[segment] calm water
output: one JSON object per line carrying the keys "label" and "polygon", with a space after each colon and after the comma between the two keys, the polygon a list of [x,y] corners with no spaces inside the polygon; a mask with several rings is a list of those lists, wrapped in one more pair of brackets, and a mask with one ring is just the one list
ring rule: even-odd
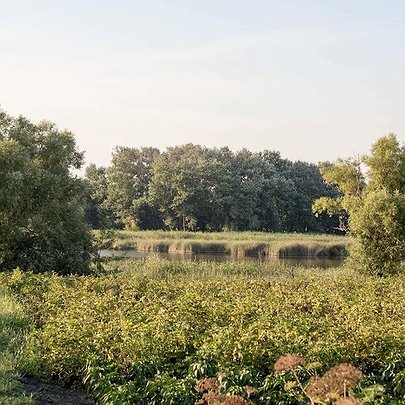
{"label": "calm water", "polygon": [[234,256],[223,254],[196,254],[158,253],[142,252],[134,250],[119,251],[113,250],[101,250],[100,253],[101,257],[131,258],[132,259],[144,259],[153,254],[166,259],[180,261],[184,260],[203,261],[212,261],[217,262],[236,261],[241,262],[245,261],[256,262],[268,262],[279,263],[294,266],[311,267],[328,268],[342,266],[343,259],[341,258],[293,257],[288,258],[268,257],[248,257]]}

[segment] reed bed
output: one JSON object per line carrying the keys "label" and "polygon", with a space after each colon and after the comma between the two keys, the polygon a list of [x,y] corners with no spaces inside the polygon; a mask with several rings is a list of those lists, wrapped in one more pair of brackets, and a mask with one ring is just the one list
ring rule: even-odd
{"label": "reed bed", "polygon": [[252,232],[229,232],[213,233],[148,231],[119,231],[113,248],[120,250],[134,249],[140,251],[153,252],[199,254],[197,253],[226,254],[236,256],[252,256],[257,257],[264,256],[287,257],[346,257],[352,239],[344,236],[308,234],[295,234]]}

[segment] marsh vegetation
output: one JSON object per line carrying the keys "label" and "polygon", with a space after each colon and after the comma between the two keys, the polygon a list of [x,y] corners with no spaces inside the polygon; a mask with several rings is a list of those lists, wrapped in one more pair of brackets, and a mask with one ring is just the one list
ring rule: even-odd
{"label": "marsh vegetation", "polygon": [[[399,276],[387,279],[360,275],[347,268],[331,270],[310,269],[295,269],[272,264],[171,262],[156,258],[143,261],[113,261],[108,263],[105,274],[97,276],[76,276],[36,275],[17,271],[10,275],[3,275],[1,279],[30,312],[35,325],[24,347],[23,354],[32,374],[54,375],[69,384],[82,381],[100,403],[193,404],[204,396],[194,388],[202,378],[218,378],[220,395],[235,395],[258,404],[273,403],[295,404],[306,403],[308,399],[296,384],[285,385],[295,379],[291,372],[276,373],[273,368],[278,358],[289,353],[298,353],[306,359],[308,367],[302,366],[295,371],[305,387],[310,379],[341,363],[353,363],[364,375],[361,384],[350,393],[362,400],[373,398],[367,403],[399,403],[404,394],[405,342],[405,325],[403,314],[405,295],[405,279]],[[251,387],[250,395],[245,389]]]}
{"label": "marsh vegetation", "polygon": [[[116,148],[111,168],[89,167],[86,181],[71,173],[83,165],[83,154],[77,151],[73,135],[46,121],[35,125],[23,117],[13,118],[0,111],[0,403],[28,405],[36,400],[24,391],[20,375],[59,381],[68,387],[83,386],[101,404],[327,404],[405,404],[405,284],[403,260],[405,256],[405,149],[392,134],[379,139],[373,146],[370,155],[361,160],[346,159],[314,165],[282,159],[277,152],[235,152],[192,145],[169,148],[163,153],[152,148]],[[225,262],[169,261],[154,256],[138,261],[101,259],[95,252],[117,231],[116,248],[188,253],[220,253],[235,257],[343,256],[350,251],[346,265],[333,269],[306,269],[265,261]],[[351,237],[309,234],[319,230],[349,232]],[[134,228],[156,228],[161,230],[134,232]],[[101,229],[92,233],[85,221]],[[365,175],[361,170],[364,162],[369,170]]]}
{"label": "marsh vegetation", "polygon": [[207,233],[174,231],[170,232],[160,231],[117,231],[117,238],[112,247],[119,250],[134,249],[139,251],[196,254],[200,253],[223,254],[240,257],[280,257],[346,257],[352,240],[348,237],[331,235],[285,233],[243,232],[211,232]]}

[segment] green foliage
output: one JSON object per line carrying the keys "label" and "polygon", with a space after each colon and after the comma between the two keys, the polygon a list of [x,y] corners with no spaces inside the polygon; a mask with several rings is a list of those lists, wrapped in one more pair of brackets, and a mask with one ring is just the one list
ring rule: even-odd
{"label": "green foliage", "polygon": [[199,146],[190,144],[179,147],[168,148],[168,151],[156,160],[153,167],[153,175],[150,186],[150,199],[162,212],[167,226],[171,229],[194,230],[205,229],[215,213],[215,205],[214,196],[217,185],[214,176],[218,167],[214,162],[210,162],[205,156],[206,150]]}
{"label": "green foliage", "polygon": [[335,164],[324,166],[322,173],[326,181],[337,186],[343,195],[335,199],[325,198],[317,199],[313,205],[313,213],[327,212],[329,215],[337,213],[349,215],[349,230],[356,238],[356,242],[353,246],[350,261],[352,266],[363,272],[375,275],[387,275],[397,273],[401,268],[401,262],[405,257],[405,146],[400,146],[394,134],[381,138],[373,145],[369,156],[364,157],[363,161],[368,167],[368,182],[365,186],[360,169],[360,162],[339,159]]}
{"label": "green foliage", "polygon": [[[312,212],[317,216],[321,215],[325,211],[329,216],[338,215],[343,219],[346,214],[345,210],[344,210],[342,205],[343,203],[342,198],[320,197],[313,202],[312,208]],[[342,226],[345,224],[343,222]]]}
{"label": "green foliage", "polygon": [[339,219],[339,229],[345,233],[348,229],[347,225],[348,221],[348,215],[352,208],[357,204],[360,197],[365,186],[364,177],[361,171],[361,160],[348,159],[344,160],[339,158],[334,164],[329,163],[324,163],[320,165],[320,171],[325,181],[339,189],[340,195],[332,197],[320,197],[313,202],[312,211],[318,218],[325,211],[330,217],[337,215]]}
{"label": "green foliage", "polygon": [[405,194],[400,194],[396,191],[393,195],[384,189],[374,191],[370,191],[365,194],[363,198],[362,203],[351,216],[350,225],[351,230],[358,239],[351,252],[350,263],[357,269],[376,275],[387,275],[397,273],[401,267],[401,262],[404,258],[405,250]]}
{"label": "green foliage", "polygon": [[0,385],[0,405],[34,405],[32,397],[24,394],[19,382],[20,374],[20,354],[24,341],[24,336],[28,326],[27,318],[21,306],[2,288],[0,290]]}
{"label": "green foliage", "polygon": [[167,228],[186,230],[276,230],[293,231],[319,230],[328,225],[314,218],[311,212],[311,205],[314,199],[324,194],[335,196],[337,191],[324,183],[317,166],[301,162],[291,162],[281,158],[278,153],[269,151],[254,153],[244,149],[236,153],[231,152],[228,148],[214,149],[205,148],[198,145],[187,144],[179,147],[169,148],[153,163],[153,173],[150,185],[150,200],[162,212]]}
{"label": "green foliage", "polygon": [[405,146],[401,147],[394,134],[389,134],[388,136],[380,138],[372,147],[370,156],[365,157],[364,161],[369,168],[369,172],[368,174],[370,179],[369,186],[372,189],[379,189],[384,188],[390,193],[398,192],[403,193],[405,192]]}
{"label": "green foliage", "polygon": [[80,179],[71,175],[71,170],[81,168],[83,155],[77,151],[73,135],[67,131],[59,131],[52,123],[42,122],[36,125],[22,117],[12,118],[1,112],[0,118],[0,270],[11,269],[18,266],[25,270],[30,269],[37,272],[51,270],[66,274],[76,272],[82,273],[87,270],[90,259],[91,237],[83,221],[83,211],[81,205],[83,185]]}
{"label": "green foliage", "polygon": [[344,196],[359,196],[364,187],[364,177],[361,172],[361,162],[359,158],[358,160],[352,159],[345,159],[338,158],[334,164],[327,163],[320,166],[321,173],[326,182],[335,185]]}
{"label": "green foliage", "polygon": [[[193,388],[199,378],[215,376],[220,380],[220,393],[246,396],[245,385],[255,387],[255,403],[299,404],[307,401],[297,386],[285,385],[295,379],[288,372],[280,375],[273,372],[273,365],[279,356],[289,353],[302,353],[309,362],[321,362],[320,368],[309,367],[296,372],[304,386],[315,373],[322,373],[337,363],[349,362],[359,367],[366,377],[361,395],[375,396],[375,403],[392,403],[403,400],[402,385],[405,362],[405,324],[402,311],[405,294],[405,280],[399,276],[386,279],[359,275],[347,269],[324,272],[313,270],[297,271],[292,279],[288,270],[269,265],[227,264],[176,263],[154,259],[143,262],[126,262],[127,271],[98,277],[64,277],[26,274],[19,272],[1,277],[1,281],[7,284],[31,310],[37,325],[24,354],[46,374],[56,375],[65,380],[81,379],[101,403],[193,404],[201,395]],[[385,388],[384,394],[372,392],[374,384],[382,384]]]}
{"label": "green foliage", "polygon": [[337,196],[335,187],[323,183],[318,166],[302,162],[293,162],[281,158],[279,153],[266,150],[256,154],[245,149],[235,153],[225,147],[219,149],[190,144],[180,146],[170,147],[163,153],[154,148],[139,148],[117,147],[113,154],[111,167],[105,169],[90,165],[86,171],[87,189],[86,219],[95,228],[103,228],[107,224],[130,229],[166,229],[203,231],[238,230],[323,231],[330,230],[336,224],[336,218],[331,219],[324,215],[315,218],[311,211],[312,201],[322,195]]}
{"label": "green foliage", "polygon": [[[108,181],[107,184],[107,196],[104,206],[110,208],[118,218],[122,224],[129,228],[134,228],[145,227],[145,229],[156,229],[160,227],[162,223],[157,211],[146,199],[148,195],[148,189],[152,174],[152,164],[160,153],[158,149],[149,147],[139,149],[124,147],[117,147],[114,152],[112,158],[112,165],[107,170]],[[144,207],[148,204],[148,208]]]}
{"label": "green foliage", "polygon": [[85,184],[86,188],[85,192],[86,196],[85,205],[85,220],[92,228],[99,229],[111,229],[116,227],[115,215],[107,205],[106,201],[107,199],[108,178],[107,177],[106,168],[102,167],[98,167],[93,164],[91,164],[85,168]]}

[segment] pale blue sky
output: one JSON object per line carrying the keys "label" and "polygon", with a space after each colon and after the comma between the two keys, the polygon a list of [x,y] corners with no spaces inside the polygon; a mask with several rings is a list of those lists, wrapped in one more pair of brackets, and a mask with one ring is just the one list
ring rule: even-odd
{"label": "pale blue sky", "polygon": [[394,0],[125,0],[0,0],[0,105],[12,115],[23,114],[36,121],[45,118],[73,131],[82,150],[86,150],[87,163],[108,164],[114,145],[165,147],[190,142],[211,146],[229,145],[234,150],[246,147],[252,150],[279,150],[284,157],[316,162],[368,152],[370,146],[378,137],[394,131],[401,142],[405,142],[405,1]]}

